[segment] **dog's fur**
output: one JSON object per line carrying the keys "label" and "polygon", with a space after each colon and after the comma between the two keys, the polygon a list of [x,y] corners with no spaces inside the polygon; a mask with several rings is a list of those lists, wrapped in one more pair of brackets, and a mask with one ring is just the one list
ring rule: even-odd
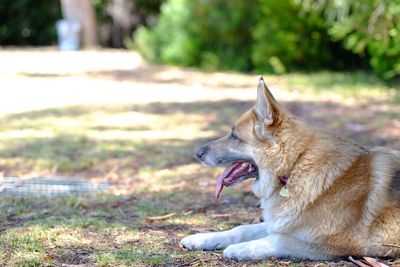
{"label": "dog's fur", "polygon": [[[342,138],[329,135],[318,129],[313,129],[293,116],[276,101],[266,86],[264,80],[260,78],[255,106],[238,119],[233,128],[234,135],[230,134],[202,147],[201,160],[210,166],[220,166],[229,164],[238,160],[250,160],[258,166],[258,176],[254,181],[252,187],[254,193],[261,201],[263,211],[264,223],[240,226],[227,231],[195,234],[182,239],[181,243],[185,248],[207,250],[224,249],[223,253],[226,258],[241,260],[258,260],[270,257],[291,257],[303,259],[324,260],[350,255],[389,256],[396,257],[400,256],[400,250],[385,244],[400,244],[400,151],[391,150],[386,148],[367,148]],[[288,176],[287,187],[289,193],[287,197],[279,195],[282,187],[279,177]]]}

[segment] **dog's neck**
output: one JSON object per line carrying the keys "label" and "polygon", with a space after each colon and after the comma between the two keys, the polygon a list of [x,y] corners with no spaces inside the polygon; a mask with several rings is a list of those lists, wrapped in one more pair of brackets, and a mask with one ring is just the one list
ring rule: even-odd
{"label": "dog's neck", "polygon": [[288,176],[284,175],[282,176],[280,176],[278,177],[281,185],[284,186],[286,186],[288,180]]}
{"label": "dog's neck", "polygon": [[302,148],[301,153],[295,156],[295,160],[289,165],[291,165],[290,169],[287,169],[283,175],[278,175],[278,179],[281,186],[286,186],[289,178],[292,171],[296,166],[301,161],[303,157],[307,151],[307,149],[311,146],[314,139],[315,138],[310,138],[310,140],[308,140]]}

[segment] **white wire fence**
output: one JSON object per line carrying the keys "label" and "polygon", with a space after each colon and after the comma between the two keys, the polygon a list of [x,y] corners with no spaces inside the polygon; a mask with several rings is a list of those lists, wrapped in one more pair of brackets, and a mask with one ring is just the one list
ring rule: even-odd
{"label": "white wire fence", "polygon": [[94,193],[98,193],[110,187],[112,185],[107,182],[94,183],[82,178],[70,178],[48,177],[42,177],[26,179],[15,177],[4,177],[0,179],[0,195],[15,196],[57,196],[80,195]]}

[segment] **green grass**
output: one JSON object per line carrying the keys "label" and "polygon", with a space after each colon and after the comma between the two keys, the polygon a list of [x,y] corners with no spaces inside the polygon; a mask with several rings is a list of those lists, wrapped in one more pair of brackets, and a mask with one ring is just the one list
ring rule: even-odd
{"label": "green grass", "polygon": [[[203,166],[197,163],[193,155],[194,148],[205,141],[226,133],[235,119],[254,103],[227,99],[218,101],[185,103],[150,103],[125,105],[79,106],[48,109],[0,117],[0,170],[6,175],[49,175],[82,176],[118,182],[130,186],[115,188],[96,196],[57,198],[22,198],[0,197],[0,265],[13,266],[59,266],[63,264],[86,264],[102,266],[151,266],[189,264],[201,266],[242,265],[222,259],[220,252],[214,253],[182,250],[177,243],[184,236],[197,232],[228,229],[238,224],[249,223],[260,215],[257,199],[250,193],[250,183],[223,191],[222,201],[215,203],[213,197],[215,178],[220,170]],[[397,124],[400,117],[399,105],[392,101],[392,88],[366,73],[337,73],[322,72],[306,74],[290,74],[281,76],[268,77],[288,92],[297,92],[299,100],[283,103],[299,116],[313,124],[337,132],[364,144],[387,145],[393,148],[400,148]],[[315,263],[271,260],[263,263],[246,264],[248,266],[311,266]],[[165,220],[151,221],[146,217],[174,213],[177,215]],[[349,122],[367,127],[366,131],[354,131]],[[339,100],[329,101],[333,94]],[[341,101],[350,98],[354,98],[352,102]],[[228,216],[212,216],[217,214]]]}
{"label": "green grass", "polygon": [[[107,206],[98,207],[108,197],[103,195],[100,202],[96,197],[80,198],[78,206],[74,203],[63,198],[54,198],[45,208],[46,217],[42,216],[43,212],[38,210],[32,212],[32,208],[43,203],[44,199],[32,199],[28,203],[23,200],[12,202],[22,221],[18,221],[18,225],[10,225],[0,236],[0,251],[8,251],[0,259],[11,266],[35,266],[66,262],[71,264],[88,263],[103,266],[157,266],[185,260],[190,256],[197,257],[201,252],[188,254],[177,245],[178,240],[193,229],[212,225],[216,225],[216,229],[223,228],[218,221],[208,218],[206,214],[184,215],[182,206],[175,204],[175,211],[182,211],[176,217],[166,221],[147,223],[146,215],[158,215],[160,200],[153,201],[141,201],[138,205],[132,204],[123,205],[118,210],[111,207],[114,202],[120,200],[110,196]],[[25,206],[26,210],[21,212],[19,206]],[[13,210],[9,210],[9,214],[13,214]]]}
{"label": "green grass", "polygon": [[389,99],[396,100],[400,87],[395,84],[389,85],[375,76],[369,73],[361,71],[355,72],[342,72],[320,71],[322,72],[308,73],[294,73],[284,75],[284,86],[290,90],[297,90],[303,93],[309,93],[317,96],[320,95],[335,95],[344,98],[357,98],[358,101],[362,100],[367,101],[373,99]]}

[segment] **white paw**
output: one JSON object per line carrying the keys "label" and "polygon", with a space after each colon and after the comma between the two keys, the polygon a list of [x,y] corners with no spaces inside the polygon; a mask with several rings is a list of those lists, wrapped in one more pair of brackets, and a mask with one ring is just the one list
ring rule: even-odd
{"label": "white paw", "polygon": [[211,250],[222,249],[226,247],[230,244],[229,240],[231,239],[223,233],[198,233],[200,234],[196,234],[188,236],[182,239],[180,243],[182,246],[188,249],[193,250],[197,249],[198,250]]}
{"label": "white paw", "polygon": [[254,240],[256,241],[245,242],[228,246],[223,252],[223,256],[228,259],[239,260],[237,261],[252,260],[259,260],[264,259],[273,255],[272,251],[271,246],[260,240]]}

